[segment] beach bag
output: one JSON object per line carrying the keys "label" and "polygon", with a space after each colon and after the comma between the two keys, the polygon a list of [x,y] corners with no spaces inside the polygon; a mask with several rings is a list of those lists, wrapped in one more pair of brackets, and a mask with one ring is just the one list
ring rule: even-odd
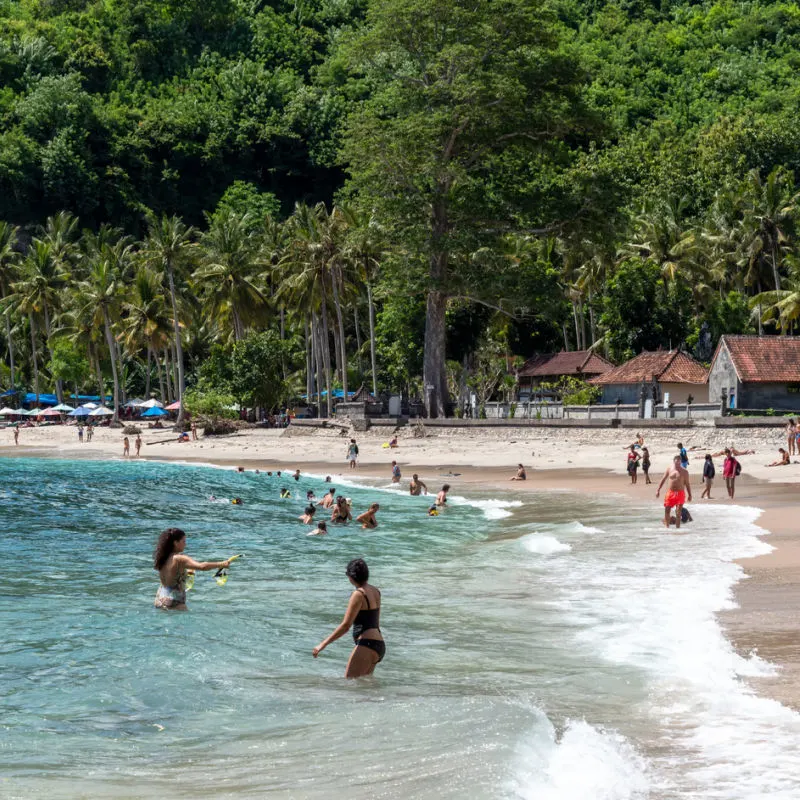
{"label": "beach bag", "polygon": [[734,472],[734,476],[737,477],[741,474],[741,469],[742,471],[741,465],[737,460],[735,463]]}

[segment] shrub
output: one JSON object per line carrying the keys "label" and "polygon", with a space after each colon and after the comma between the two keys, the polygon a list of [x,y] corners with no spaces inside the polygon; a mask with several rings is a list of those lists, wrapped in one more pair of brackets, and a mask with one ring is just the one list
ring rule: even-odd
{"label": "shrub", "polygon": [[138,426],[129,424],[123,428],[123,433],[126,435],[138,435],[141,433],[141,429]]}
{"label": "shrub", "polygon": [[236,421],[229,419],[218,417],[213,417],[204,420],[203,425],[204,436],[228,435],[237,431],[238,427]]}

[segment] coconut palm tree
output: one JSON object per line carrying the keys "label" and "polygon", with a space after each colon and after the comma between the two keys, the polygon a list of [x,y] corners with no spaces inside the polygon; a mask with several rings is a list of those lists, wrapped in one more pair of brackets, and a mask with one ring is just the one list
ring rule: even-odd
{"label": "coconut palm tree", "polygon": [[[16,279],[18,266],[20,261],[20,254],[17,248],[18,240],[18,228],[4,221],[0,221],[0,301],[4,301],[12,291],[11,286]],[[13,343],[11,323],[11,312],[9,307],[4,305],[3,309],[6,331],[6,336],[9,360],[11,389],[15,387],[16,383],[15,366],[15,355]]]}
{"label": "coconut palm tree", "polygon": [[195,230],[186,226],[177,216],[169,217],[165,215],[159,218],[151,214],[148,218],[148,234],[143,246],[142,254],[147,264],[165,277],[170,294],[175,354],[177,362],[177,392],[179,404],[178,425],[183,423],[185,413],[184,404],[185,383],[183,349],[181,338],[181,326],[178,293],[176,287],[176,276],[180,277],[188,269],[195,257],[196,247],[194,240]]}
{"label": "coconut palm tree", "polygon": [[255,228],[253,218],[248,214],[241,215],[231,210],[211,217],[209,228],[200,238],[200,267],[194,272],[193,279],[201,290],[208,312],[217,319],[231,318],[234,341],[244,338],[246,326],[262,321],[268,309],[268,300],[257,285],[256,281],[264,261],[261,237]]}

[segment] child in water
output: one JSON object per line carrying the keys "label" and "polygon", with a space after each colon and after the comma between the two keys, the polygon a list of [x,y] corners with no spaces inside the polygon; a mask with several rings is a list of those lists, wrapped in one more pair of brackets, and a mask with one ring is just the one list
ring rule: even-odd
{"label": "child in water", "polygon": [[320,521],[316,529],[307,534],[309,536],[327,535],[327,523],[324,521]]}
{"label": "child in water", "polygon": [[287,499],[291,497],[291,494],[288,489],[284,487],[284,488],[281,489],[280,496],[281,499]]}

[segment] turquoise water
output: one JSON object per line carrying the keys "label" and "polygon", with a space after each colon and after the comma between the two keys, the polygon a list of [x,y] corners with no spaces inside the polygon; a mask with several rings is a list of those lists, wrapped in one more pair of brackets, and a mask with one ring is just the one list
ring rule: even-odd
{"label": "turquoise water", "polygon": [[[750,692],[739,677],[770,672],[770,665],[734,654],[713,618],[741,573],[731,559],[762,551],[752,509],[697,508],[696,534],[665,539],[649,506],[621,507],[618,498],[602,500],[565,493],[462,498],[437,519],[425,515],[430,498],[413,498],[384,486],[339,485],[358,513],[374,500],[381,502],[378,531],[333,527],[328,537],[309,537],[298,519],[308,487],[321,496],[327,486],[307,476],[297,482],[229,470],[154,463],[84,462],[0,459],[0,545],[7,564],[1,613],[0,797],[49,797],[517,798],[588,800],[637,798],[756,797],[748,781],[777,797],[800,797],[794,742],[800,730],[797,715]],[[347,635],[314,660],[310,650],[339,623],[351,592],[343,567],[360,555],[383,593],[382,625],[388,654],[372,678],[348,682],[341,677],[353,642]],[[209,574],[199,574],[185,614],[156,611],[151,605],[158,581],[150,559],[159,530],[173,525],[187,530],[189,554],[203,561],[245,552],[222,589]],[[243,506],[209,502],[210,495],[243,498]],[[297,495],[290,501],[276,497],[284,484]]]}

